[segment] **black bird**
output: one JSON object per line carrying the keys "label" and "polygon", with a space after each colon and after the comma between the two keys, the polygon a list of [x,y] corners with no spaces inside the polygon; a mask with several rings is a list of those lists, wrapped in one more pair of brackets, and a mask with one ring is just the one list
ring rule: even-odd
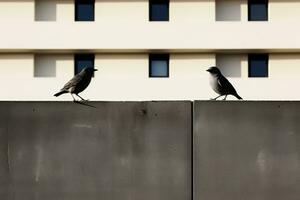
{"label": "black bird", "polygon": [[82,97],[78,95],[81,92],[86,89],[89,84],[90,84],[94,71],[96,71],[98,70],[90,67],[86,67],[79,73],[73,77],[70,81],[66,83],[62,89],[57,93],[53,95],[57,97],[60,96],[62,94],[66,93],[70,93],[72,96],[74,101],[76,101],[76,100],[73,95],[74,94],[80,98],[81,100],[86,101]]}
{"label": "black bird", "polygon": [[226,99],[228,95],[232,95],[236,97],[238,99],[242,99],[237,93],[233,86],[232,85],[222,74],[220,70],[216,67],[211,67],[207,70],[210,74],[210,84],[212,88],[215,92],[219,94],[220,95],[213,99],[214,100],[218,99],[220,97],[225,95],[225,98],[222,100],[226,100]]}

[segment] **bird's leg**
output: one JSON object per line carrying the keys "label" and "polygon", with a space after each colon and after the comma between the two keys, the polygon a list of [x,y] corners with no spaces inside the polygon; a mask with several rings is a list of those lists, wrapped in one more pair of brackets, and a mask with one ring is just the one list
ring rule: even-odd
{"label": "bird's leg", "polygon": [[72,93],[70,93],[72,97],[74,102],[76,102],[76,99],[74,97]]}
{"label": "bird's leg", "polygon": [[220,95],[215,98],[211,99],[212,100],[216,100],[220,97],[224,95]]}
{"label": "bird's leg", "polygon": [[226,100],[227,96],[226,94],[225,97],[223,100]]}
{"label": "bird's leg", "polygon": [[89,101],[87,100],[86,100],[77,94],[76,95],[83,101]]}

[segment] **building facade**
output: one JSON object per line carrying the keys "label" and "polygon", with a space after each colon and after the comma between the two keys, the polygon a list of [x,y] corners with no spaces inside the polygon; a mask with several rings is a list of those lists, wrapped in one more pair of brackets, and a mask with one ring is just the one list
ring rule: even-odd
{"label": "building facade", "polygon": [[84,66],[95,65],[98,69],[89,87],[81,95],[89,100],[120,101],[165,100],[207,100],[217,96],[209,86],[207,68],[216,65],[232,83],[240,95],[247,100],[300,100],[300,92],[297,87],[300,83],[300,29],[298,25],[300,18],[300,0],[197,0],[188,1],[176,0],[136,0],[94,0],[35,0],[18,1],[0,0],[0,23],[1,27],[0,48],[0,74],[1,100],[72,100],[71,95],[66,94],[57,98],[52,95],[58,90]]}

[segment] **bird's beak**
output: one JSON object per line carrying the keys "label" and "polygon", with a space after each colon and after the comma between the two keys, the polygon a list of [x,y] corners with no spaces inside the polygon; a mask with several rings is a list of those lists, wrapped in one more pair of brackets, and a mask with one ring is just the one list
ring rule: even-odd
{"label": "bird's beak", "polygon": [[94,71],[98,71],[98,69],[94,68]]}
{"label": "bird's beak", "polygon": [[210,72],[208,68],[206,71],[209,72]]}

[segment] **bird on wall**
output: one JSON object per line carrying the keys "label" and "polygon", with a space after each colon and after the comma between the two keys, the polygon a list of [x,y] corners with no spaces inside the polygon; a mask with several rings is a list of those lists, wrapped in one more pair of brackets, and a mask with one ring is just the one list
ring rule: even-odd
{"label": "bird on wall", "polygon": [[206,70],[207,71],[210,73],[210,81],[209,79],[210,85],[215,92],[219,94],[220,95],[215,98],[211,100],[216,100],[220,97],[225,95],[225,98],[222,100],[226,100],[226,99],[228,95],[232,95],[236,97],[237,99],[241,100],[242,98],[238,95],[236,91],[232,85],[227,79],[227,78],[223,76],[221,72],[217,67],[213,66]]}
{"label": "bird on wall", "polygon": [[69,93],[71,94],[74,101],[76,101],[76,100],[73,95],[74,94],[80,98],[81,100],[86,101],[85,99],[84,99],[80,96],[78,94],[87,88],[91,81],[94,71],[96,71],[98,70],[90,67],[85,67],[87,68],[82,69],[82,71],[76,75],[68,82],[64,85],[64,87],[57,93],[53,95],[56,97],[57,97],[65,93]]}

